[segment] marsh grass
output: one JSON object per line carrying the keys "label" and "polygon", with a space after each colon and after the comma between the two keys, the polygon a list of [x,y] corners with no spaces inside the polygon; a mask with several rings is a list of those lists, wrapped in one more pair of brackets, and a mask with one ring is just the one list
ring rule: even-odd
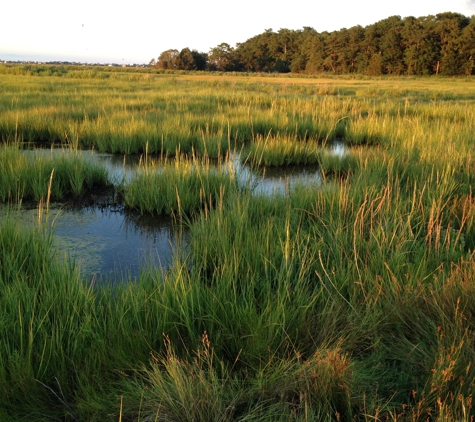
{"label": "marsh grass", "polygon": [[211,163],[209,158],[177,156],[172,161],[162,160],[155,162],[145,163],[124,187],[124,201],[127,207],[136,209],[143,213],[174,215],[180,217],[193,214],[201,210],[210,210],[217,204],[222,202],[228,197],[239,193],[239,181],[231,161],[219,161],[215,164]]}
{"label": "marsh grass", "polygon": [[134,387],[143,392],[143,383],[149,385],[143,395],[139,419],[145,421],[161,420],[180,421],[206,420],[211,421],[256,420],[282,420],[299,417],[303,420],[319,416],[326,421],[334,406],[333,400],[339,401],[338,406],[342,409],[349,405],[347,383],[351,376],[351,368],[344,355],[337,349],[326,349],[318,351],[306,361],[297,357],[281,360],[275,357],[270,357],[266,365],[261,368],[254,379],[245,379],[233,377],[233,367],[216,357],[209,338],[204,332],[201,344],[196,352],[192,361],[183,361],[176,354],[170,341],[166,338],[166,354],[160,358],[153,356],[153,361],[143,369],[140,383]]}
{"label": "marsh grass", "polygon": [[[1,231],[3,265],[4,358],[2,371],[3,407],[9,415],[43,415],[92,420],[103,419],[106,411],[112,419],[161,420],[300,420],[347,420],[360,413],[374,417],[419,420],[431,414],[470,417],[473,349],[468,337],[472,327],[473,263],[460,241],[431,243],[434,224],[421,196],[414,207],[407,197],[387,185],[360,192],[347,181],[337,189],[295,192],[294,196],[269,198],[246,195],[231,197],[193,223],[189,258],[178,258],[167,273],[145,270],[139,283],[99,288],[81,280],[76,272],[54,261],[47,232],[21,230],[8,219]],[[464,205],[467,215],[474,215],[471,200]],[[424,193],[415,188],[410,197]],[[25,397],[31,406],[24,408]]]}
{"label": "marsh grass", "polygon": [[66,155],[56,155],[52,149],[50,154],[36,153],[27,154],[21,151],[18,144],[0,146],[0,202],[20,202],[24,200],[40,201],[48,199],[57,201],[72,197],[79,197],[88,190],[104,188],[110,185],[106,170],[97,164],[93,164],[82,157],[80,152],[73,153]]}
{"label": "marsh grass", "polygon": [[[187,251],[177,253],[168,271],[145,267],[139,281],[110,286],[82,278],[73,265],[56,259],[49,232],[42,225],[30,231],[7,218],[0,221],[0,393],[0,416],[6,420],[85,420],[96,421],[223,420],[262,421],[360,420],[373,421],[472,420],[474,379],[475,203],[473,196],[473,88],[463,80],[425,79],[281,79],[264,76],[249,81],[234,74],[227,79],[206,75],[137,75],[135,82],[125,73],[104,83],[89,76],[80,83],[57,76],[25,76],[20,90],[17,76],[5,75],[0,122],[3,140],[55,133],[60,139],[64,128],[77,143],[144,152],[143,165],[130,184],[121,186],[130,206],[146,212],[189,214],[190,240]],[[253,195],[250,188],[238,188],[234,171],[223,159],[214,167],[205,152],[222,156],[235,149],[253,152],[256,161],[287,154],[288,162],[316,152],[323,174],[338,174],[319,187],[300,185],[283,195]],[[20,200],[32,190],[30,183],[13,172],[32,163],[9,146],[4,148],[1,168],[3,197]],[[338,134],[346,138],[346,152],[342,157],[324,153],[319,148]],[[40,186],[48,186],[52,171],[39,161],[34,173],[42,176],[37,197],[46,197]],[[50,191],[54,192],[60,166],[55,166]],[[162,162],[152,163],[151,152],[162,152]],[[60,93],[72,101],[69,107],[57,99]]]}
{"label": "marsh grass", "polygon": [[270,132],[264,137],[258,134],[257,139],[253,140],[246,149],[247,154],[246,161],[252,166],[273,166],[298,165],[317,164],[319,155],[318,144],[314,142],[308,142],[305,140],[300,140],[295,137],[274,135]]}
{"label": "marsh grass", "polygon": [[[473,107],[467,107],[474,95],[463,81],[442,80],[438,85],[429,80],[409,80],[404,82],[384,79],[372,81],[340,79],[294,79],[290,84],[288,78],[261,78],[178,75],[161,75],[137,72],[138,80],[131,80],[133,72],[124,72],[125,79],[112,76],[112,72],[106,84],[90,75],[82,79],[51,76],[2,74],[3,90],[1,102],[0,135],[3,142],[18,140],[49,145],[53,143],[70,144],[81,147],[93,147],[103,152],[122,153],[144,153],[148,144],[148,153],[171,156],[178,152],[188,154],[194,153],[216,158],[232,149],[249,145],[252,154],[270,163],[300,163],[313,159],[313,151],[320,145],[339,137],[353,145],[370,145],[397,146],[416,137],[438,138],[442,147],[453,136],[464,138],[473,132]],[[263,142],[270,136],[278,138],[273,142],[267,141],[266,151],[272,142],[274,151],[263,156]]]}

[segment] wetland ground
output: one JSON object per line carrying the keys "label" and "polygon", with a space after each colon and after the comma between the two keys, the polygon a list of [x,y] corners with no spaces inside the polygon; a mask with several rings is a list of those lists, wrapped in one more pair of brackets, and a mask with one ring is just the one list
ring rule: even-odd
{"label": "wetland ground", "polygon": [[[475,288],[475,218],[474,181],[475,85],[472,78],[396,78],[294,77],[170,73],[65,67],[45,73],[30,67],[0,65],[0,200],[11,209],[0,221],[0,420],[127,421],[275,421],[348,420],[439,421],[473,420]],[[22,224],[17,218],[19,203],[32,202],[43,216],[54,211],[53,202],[76,201],[112,185],[123,207],[139,220],[165,218],[187,226],[186,253],[172,254],[166,272],[153,265],[142,268],[137,277],[96,287],[78,266],[58,259],[53,232],[37,216],[32,224]],[[138,156],[140,170],[127,172],[126,181],[101,163],[91,163],[79,154],[70,158],[24,157],[24,145],[50,145],[54,143],[78,151],[88,148],[114,157],[126,169],[129,157]],[[281,192],[258,194],[254,178],[243,184],[236,172],[289,171],[294,167],[318,170],[318,180],[295,184]],[[345,142],[345,154],[335,154],[328,146],[337,138]],[[92,208],[81,217],[93,221],[98,209]],[[239,152],[239,162],[231,165],[227,157]],[[69,226],[82,230],[80,220]]]}

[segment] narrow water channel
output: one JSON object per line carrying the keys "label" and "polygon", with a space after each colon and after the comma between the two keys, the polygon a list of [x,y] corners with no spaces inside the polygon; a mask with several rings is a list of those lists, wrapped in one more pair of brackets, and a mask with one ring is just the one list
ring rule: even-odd
{"label": "narrow water channel", "polygon": [[[78,208],[65,208],[58,204],[52,204],[49,215],[49,220],[54,232],[54,245],[61,259],[69,259],[79,266],[84,278],[107,280],[112,282],[126,278],[135,279],[139,277],[141,268],[150,265],[166,270],[173,258],[173,254],[186,249],[188,232],[185,227],[173,224],[172,218],[143,215],[125,210],[122,206],[93,206]],[[266,169],[260,173],[254,173],[246,166],[241,166],[238,159],[234,157],[233,165],[242,182],[251,184],[254,194],[263,195],[286,194],[297,183],[320,185],[322,183],[318,166],[292,166]],[[82,157],[99,163],[105,166],[113,183],[127,183],[139,167],[140,157],[128,156],[124,157],[108,154],[101,154],[89,151],[82,151]],[[19,220],[33,224],[37,219],[38,209],[23,209],[15,212]],[[67,154],[72,152],[63,149],[29,152],[36,154]],[[343,155],[344,145],[337,142],[331,146],[332,154]],[[0,209],[0,220],[3,215]]]}

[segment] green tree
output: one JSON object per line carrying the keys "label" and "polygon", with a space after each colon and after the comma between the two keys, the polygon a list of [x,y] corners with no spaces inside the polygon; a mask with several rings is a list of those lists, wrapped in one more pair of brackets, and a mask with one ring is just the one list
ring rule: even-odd
{"label": "green tree", "polygon": [[349,72],[361,72],[363,68],[362,65],[363,58],[362,49],[362,44],[364,40],[365,32],[364,28],[359,25],[352,27],[348,30],[348,45],[345,49],[345,54],[347,62],[347,65]]}
{"label": "green tree", "polygon": [[298,54],[292,61],[290,68],[291,72],[296,73],[302,73],[305,71],[307,63],[308,63],[308,57],[304,54]]}
{"label": "green tree", "polygon": [[308,52],[312,50],[307,45],[311,43],[311,39],[317,32],[313,28],[309,27],[304,27],[303,30],[296,31],[293,43],[292,54],[290,66],[290,70],[295,73],[301,73],[305,72],[309,57]]}
{"label": "green tree", "polygon": [[326,56],[326,40],[329,36],[328,32],[320,33],[311,28],[305,28],[303,32],[301,52],[307,59],[306,65],[305,69],[306,73],[313,74],[325,71],[324,70],[324,63]]}
{"label": "green tree", "polygon": [[331,32],[326,40],[325,49],[326,56],[323,62],[325,70],[335,73],[345,73],[350,72],[352,59],[350,49],[348,48],[350,35],[348,29],[344,28],[339,31],[335,31]]}
{"label": "green tree", "polygon": [[235,51],[228,43],[222,43],[217,46],[211,49],[209,53],[208,60],[208,66],[210,70],[227,71],[231,71],[238,70],[239,66],[236,57]]}
{"label": "green tree", "polygon": [[298,45],[299,31],[284,29],[280,29],[277,33],[273,33],[269,43],[269,54],[275,60],[274,67],[270,70],[282,73],[286,73],[290,71],[294,57],[299,55],[299,47]]}
{"label": "green tree", "polygon": [[464,62],[461,52],[462,32],[465,27],[469,25],[470,19],[460,14],[448,12],[437,14],[434,20],[434,29],[435,35],[438,39],[440,48],[440,73],[447,75],[454,75],[459,74]]}
{"label": "green tree", "polygon": [[177,61],[179,53],[178,50],[174,49],[170,49],[161,53],[156,64],[156,67],[160,69],[177,69]]}
{"label": "green tree", "polygon": [[207,53],[199,52],[196,50],[192,50],[191,53],[193,57],[196,66],[196,70],[206,70],[208,67],[208,55]]}
{"label": "green tree", "polygon": [[257,72],[270,72],[275,64],[275,59],[270,55],[269,46],[273,34],[272,29],[268,29],[263,33],[249,39],[243,43],[237,45],[237,52],[244,66],[245,70]]}
{"label": "green tree", "polygon": [[381,34],[379,46],[380,48],[383,73],[390,74],[400,75],[404,73],[406,69],[404,62],[404,52],[403,41],[401,33],[403,22],[400,16],[393,16],[381,22]]}
{"label": "green tree", "polygon": [[433,16],[416,18],[410,17],[405,19],[402,31],[404,46],[404,62],[406,66],[408,74],[417,74],[422,75],[435,73],[439,59],[439,48],[436,37],[434,37],[432,21]]}
{"label": "green tree", "polygon": [[376,24],[373,24],[366,27],[364,33],[364,38],[361,44],[362,53],[360,66],[359,67],[360,71],[366,71],[369,65],[370,59],[376,54],[380,53],[380,48],[379,44],[380,40],[380,35]]}
{"label": "green tree", "polygon": [[338,31],[319,33],[309,26],[297,31],[281,28],[277,33],[268,28],[262,33],[232,47],[224,42],[211,49],[208,55],[186,48],[180,51],[168,50],[161,54],[156,64],[158,68],[196,70],[206,69],[223,71],[242,70],[254,72],[303,72],[311,74],[322,72],[346,73],[393,74],[415,74],[419,75],[439,73],[450,75],[475,73],[475,17],[470,19],[460,14],[448,12],[416,18],[411,16],[403,19],[399,16],[392,16],[364,28],[358,25],[348,29],[344,28]]}
{"label": "green tree", "polygon": [[381,53],[377,53],[373,54],[369,61],[366,71],[367,74],[373,76],[378,76],[382,75],[383,71],[382,64],[382,58]]}
{"label": "green tree", "polygon": [[178,55],[177,60],[177,68],[181,70],[197,70],[197,66],[195,62],[195,59],[191,51],[188,47],[182,49]]}
{"label": "green tree", "polygon": [[468,25],[462,30],[460,38],[460,51],[461,63],[460,74],[471,75],[475,74],[475,16],[472,16]]}

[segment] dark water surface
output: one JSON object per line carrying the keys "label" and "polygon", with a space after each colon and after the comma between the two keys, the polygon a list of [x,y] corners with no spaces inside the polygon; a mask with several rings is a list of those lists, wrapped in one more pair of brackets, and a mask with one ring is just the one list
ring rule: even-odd
{"label": "dark water surface", "polygon": [[55,242],[59,251],[65,252],[79,265],[86,276],[93,276],[112,280],[124,277],[137,278],[140,274],[140,269],[148,265],[152,265],[158,268],[166,270],[171,263],[172,253],[179,245],[182,237],[187,238],[181,231],[186,230],[173,224],[170,217],[159,217],[143,216],[112,207],[90,207],[76,210],[61,210],[54,224]]}
{"label": "dark water surface", "polygon": [[[121,207],[87,207],[71,209],[62,207],[58,204],[52,204],[48,214],[43,216],[53,231],[53,241],[56,252],[61,260],[70,260],[80,267],[82,275],[86,278],[114,282],[124,278],[137,278],[140,274],[141,268],[151,265],[160,270],[166,270],[171,263],[173,254],[186,249],[187,229],[174,224],[170,217],[144,216],[126,211]],[[38,223],[38,209],[22,209],[18,211],[8,211],[9,216],[13,216],[23,225],[33,225]],[[0,212],[0,221],[6,214],[6,208]]]}

